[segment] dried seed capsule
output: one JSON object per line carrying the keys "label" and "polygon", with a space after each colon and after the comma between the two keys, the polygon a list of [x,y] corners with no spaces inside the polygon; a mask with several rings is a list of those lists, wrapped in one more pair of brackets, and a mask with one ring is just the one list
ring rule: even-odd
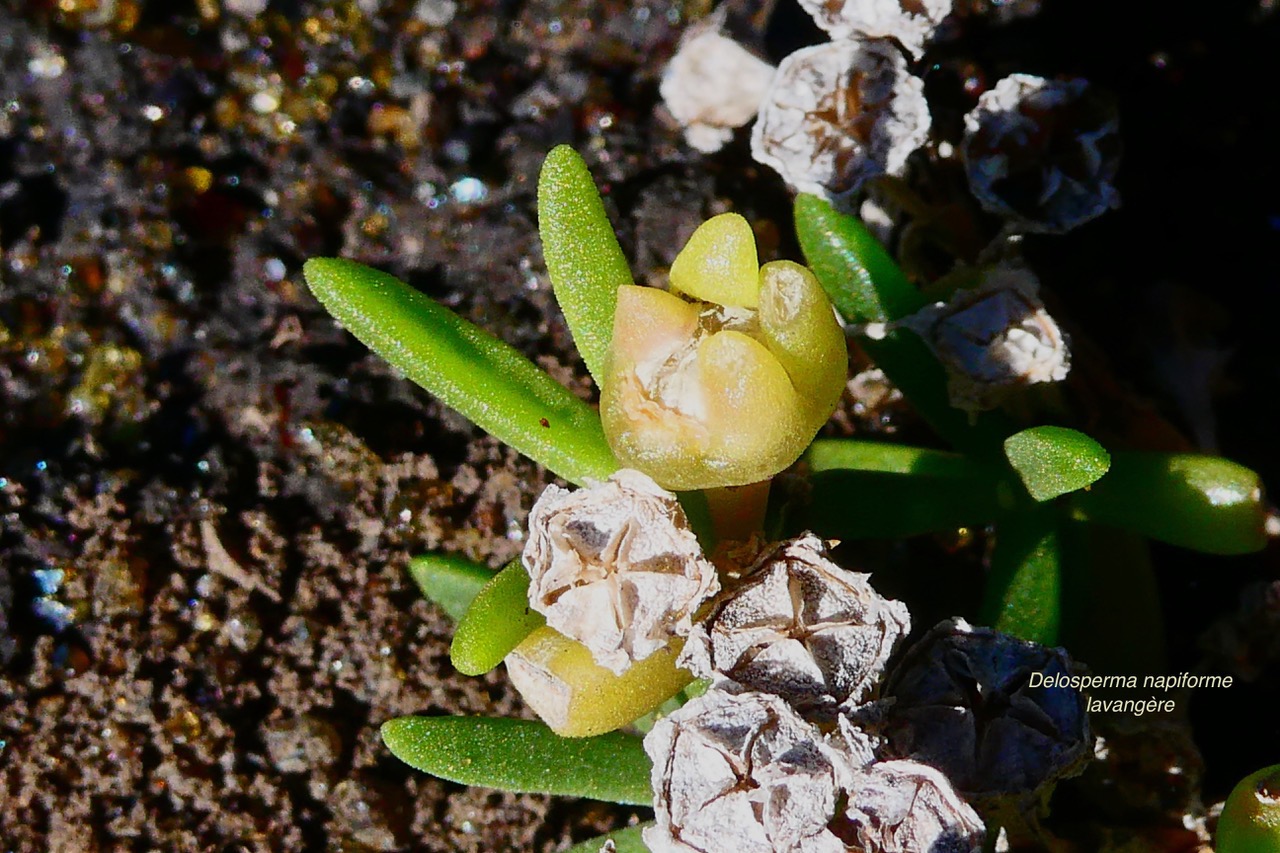
{"label": "dried seed capsule", "polygon": [[901,175],[909,155],[925,141],[931,124],[921,80],[910,74],[902,54],[886,40],[838,41],[799,50],[783,60],[761,107],[751,140],[754,159],[776,169],[795,190],[828,197],[834,204],[846,206],[868,180],[884,174]]}
{"label": "dried seed capsule", "polygon": [[1054,81],[1023,74],[1007,76],[981,96],[976,107],[965,117],[966,133],[961,149],[971,190],[984,209],[1008,219],[1015,230],[1052,233],[1066,232],[1119,205],[1119,194],[1111,183],[1118,169],[1120,147],[1117,113],[1113,102],[1092,89],[1084,79]]}
{"label": "dried seed capsule", "polygon": [[1004,264],[987,270],[976,288],[957,290],[948,303],[938,303],[900,321],[900,325],[918,333],[935,353],[948,373],[948,391],[953,406],[972,412],[994,408],[1013,392],[1030,384],[1060,381],[1070,372],[1068,341],[1039,298],[1039,280],[1026,268]]}
{"label": "dried seed capsule", "polygon": [[966,798],[994,801],[1009,797],[1029,797],[1057,778],[1078,773],[1093,752],[1083,693],[1069,686],[1044,686],[1071,674],[1074,666],[1066,653],[953,619],[940,623],[910,649],[886,679],[883,694],[893,700],[888,712],[886,728],[892,754],[921,761],[941,770]]}
{"label": "dried seed capsule", "polygon": [[713,565],[706,560],[674,495],[664,490],[642,473],[624,468],[604,483],[574,492],[549,485],[530,512],[528,539],[521,559],[530,576],[529,606],[543,614],[551,627],[588,647],[597,663],[617,674],[667,645],[674,636],[687,636],[694,611],[720,588]]}
{"label": "dried seed capsule", "polygon": [[659,92],[672,115],[684,129],[685,139],[695,149],[708,153],[717,151],[732,138],[734,129],[743,126],[755,116],[775,71],[773,66],[754,56],[737,42],[721,34],[722,14],[713,14],[710,18],[691,27],[682,37],[677,51],[664,71]]}
{"label": "dried seed capsule", "polygon": [[851,849],[884,853],[968,853],[982,849],[985,838],[985,826],[975,811],[957,795],[945,776],[933,768],[916,761],[881,761],[863,768],[854,779],[843,818],[849,824],[840,836],[856,843]]}
{"label": "dried seed capsule", "polygon": [[903,603],[882,598],[868,583],[869,575],[848,572],[831,562],[824,542],[811,534],[776,545],[761,555],[747,572],[742,584],[715,606],[709,615],[693,628],[678,663],[697,675],[736,688],[780,695],[806,717],[828,719],[840,708],[860,703],[872,692],[896,643],[910,630],[909,612]]}
{"label": "dried seed capsule", "polygon": [[769,853],[798,850],[820,853],[842,853],[846,846],[827,826],[836,816],[840,793],[848,789],[862,760],[849,755],[839,740],[828,740],[777,697],[756,693],[733,694],[713,689],[657,723],[645,739],[644,746],[651,759],[656,825],[645,830],[643,840],[653,853]]}
{"label": "dried seed capsule", "polygon": [[925,45],[944,18],[951,12],[952,0],[800,0],[800,4],[816,23],[836,40],[884,37],[897,39],[916,59],[922,54]]}

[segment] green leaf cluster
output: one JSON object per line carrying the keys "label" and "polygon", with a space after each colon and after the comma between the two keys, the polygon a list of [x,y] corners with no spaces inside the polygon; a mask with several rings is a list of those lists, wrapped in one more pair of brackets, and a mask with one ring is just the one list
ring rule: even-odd
{"label": "green leaf cluster", "polygon": [[[860,221],[837,211],[818,197],[801,195],[795,207],[797,233],[809,264],[846,320],[854,324],[888,324],[885,334],[861,339],[860,344],[923,418],[956,453],[849,440],[816,441],[805,457],[812,472],[809,508],[787,512],[789,523],[842,539],[908,535],[966,527],[987,527],[995,532],[981,621],[1007,632],[1044,643],[1097,635],[1108,628],[1098,616],[1122,595],[1128,622],[1159,634],[1158,603],[1140,535],[1217,555],[1258,551],[1264,544],[1264,509],[1257,474],[1239,465],[1210,455],[1108,451],[1088,435],[1062,426],[1044,425],[1019,430],[1006,415],[991,411],[972,419],[949,405],[944,370],[919,336],[892,324],[925,306],[925,299]],[[1108,576],[1094,570],[1100,565],[1119,567]],[[1112,533],[1092,533],[1093,526],[1109,528]]]}

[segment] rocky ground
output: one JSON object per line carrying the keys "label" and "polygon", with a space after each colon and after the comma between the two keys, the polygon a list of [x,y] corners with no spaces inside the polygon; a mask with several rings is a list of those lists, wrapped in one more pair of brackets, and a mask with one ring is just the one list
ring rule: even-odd
{"label": "rocky ground", "polygon": [[[382,720],[406,713],[528,714],[500,674],[463,680],[448,665],[449,620],[422,600],[404,571],[409,556],[435,549],[498,565],[518,552],[525,512],[550,477],[407,384],[334,324],[304,289],[299,268],[307,257],[340,254],[391,271],[519,348],[585,396],[592,393],[550,294],[536,233],[533,186],[545,151],[563,141],[583,152],[602,185],[638,279],[657,278],[698,220],[730,208],[756,222],[765,256],[797,256],[785,186],[750,160],[744,135],[712,157],[689,150],[656,96],[662,64],[706,3],[603,0],[194,0],[2,0],[0,18],[0,844],[6,850],[554,850],[629,821],[645,811],[464,788],[415,774],[387,754],[376,734]],[[1219,450],[1280,483],[1273,320],[1280,309],[1280,171],[1274,156],[1280,113],[1269,91],[1280,30],[1271,2],[1137,3],[1139,27],[1102,2],[968,3],[924,62],[937,117],[953,125],[979,91],[1010,71],[1082,75],[1118,95],[1126,153],[1119,184],[1125,207],[1070,236],[1032,241],[1028,251],[1076,335],[1094,347],[1116,394],[1158,413],[1192,444]],[[1135,827],[1196,806],[1200,756],[1206,805],[1261,760],[1280,758],[1280,631],[1276,554],[1217,560],[1155,548],[1175,672],[1207,660],[1250,674],[1240,689],[1206,696],[1167,740],[1195,777],[1182,792],[1138,766],[1124,808],[1100,817],[1087,789],[1063,803],[1067,818]],[[773,60],[822,36],[782,0],[763,9],[737,4],[737,34]],[[980,538],[868,547],[862,559],[979,571]],[[905,411],[872,418],[848,405],[833,430],[923,435]]]}

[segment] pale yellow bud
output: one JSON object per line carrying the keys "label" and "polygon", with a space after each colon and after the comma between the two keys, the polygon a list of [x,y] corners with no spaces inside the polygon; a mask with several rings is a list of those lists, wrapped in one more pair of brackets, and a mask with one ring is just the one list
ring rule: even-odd
{"label": "pale yellow bud", "polygon": [[808,268],[785,260],[758,267],[754,237],[744,218],[726,213],[701,225],[670,269],[672,293],[636,286],[619,287],[610,364],[602,390],[601,412],[607,437],[621,464],[644,472],[666,489],[687,490],[743,485],[768,479],[795,461],[833,411],[845,385],[847,356],[843,332],[821,287]]}

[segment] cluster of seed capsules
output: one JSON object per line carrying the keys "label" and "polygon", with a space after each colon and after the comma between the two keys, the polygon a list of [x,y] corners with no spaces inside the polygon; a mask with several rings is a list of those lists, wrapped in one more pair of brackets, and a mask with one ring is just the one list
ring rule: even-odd
{"label": "cluster of seed capsules", "polygon": [[[707,690],[657,722],[643,742],[651,760],[656,823],[643,836],[654,853],[710,853],[714,851],[882,851],[886,853],[979,851],[988,835],[978,810],[1008,826],[1032,811],[1056,779],[1081,771],[1093,749],[1082,694],[1067,687],[1030,687],[1031,674],[1065,675],[1075,668],[1066,653],[952,619],[935,627],[887,666],[911,626],[905,604],[879,596],[865,574],[846,571],[830,560],[827,543],[810,534],[770,545],[756,539],[717,550],[715,563],[703,554],[674,495],[637,470],[623,469],[607,481],[575,492],[549,486],[532,510],[523,562],[530,576],[529,604],[556,630],[588,647],[597,664],[619,674],[673,643],[682,644],[677,664],[705,681]],[[554,719],[558,692],[550,673],[516,652],[506,660],[510,677],[536,711]]]}

